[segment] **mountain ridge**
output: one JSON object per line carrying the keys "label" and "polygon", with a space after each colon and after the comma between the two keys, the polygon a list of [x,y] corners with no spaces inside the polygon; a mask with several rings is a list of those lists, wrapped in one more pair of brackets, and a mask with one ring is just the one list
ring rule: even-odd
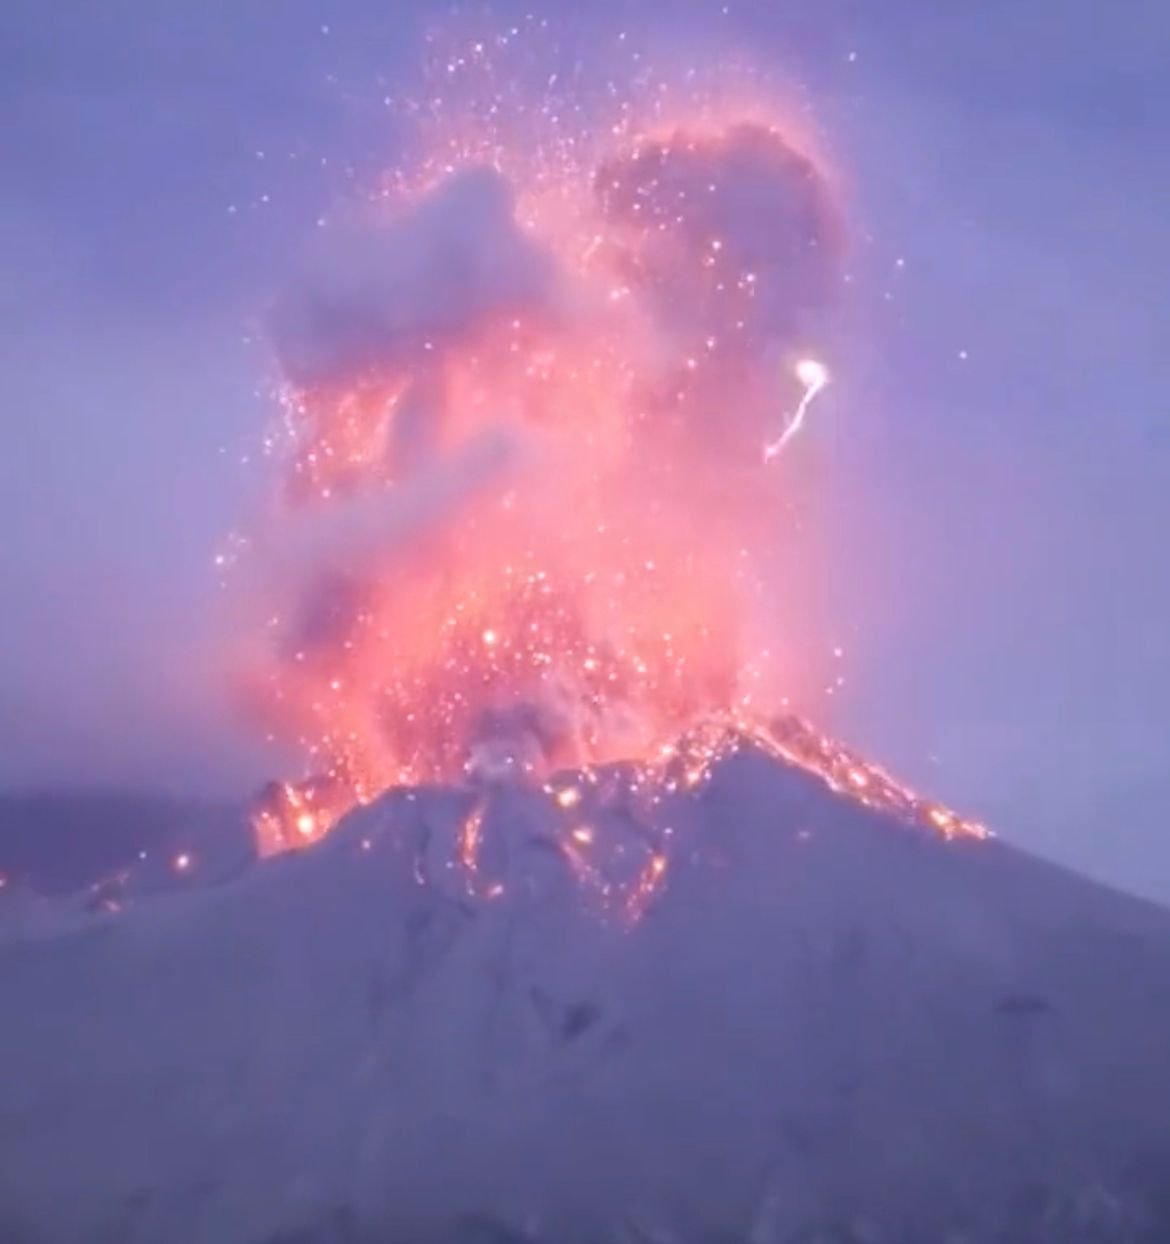
{"label": "mountain ridge", "polygon": [[[281,1239],[446,1239],[475,1219],[535,1239],[970,1240],[1154,1240],[1160,1174],[1169,1172],[1170,912],[1088,882],[993,839],[946,839],[830,792],[809,773],[744,750],[721,760],[701,790],[575,809],[567,820],[538,792],[519,789],[398,791],[352,813],[320,843],[267,861],[223,885],[145,900],[72,934],[0,942],[0,985],[14,1005],[1,1034],[0,1206],[52,1244],[99,1238],[265,1244]],[[670,828],[670,861],[645,905],[633,911],[624,898]],[[461,861],[469,804],[483,802],[475,876]],[[565,843],[588,816],[592,874],[580,868]]]}

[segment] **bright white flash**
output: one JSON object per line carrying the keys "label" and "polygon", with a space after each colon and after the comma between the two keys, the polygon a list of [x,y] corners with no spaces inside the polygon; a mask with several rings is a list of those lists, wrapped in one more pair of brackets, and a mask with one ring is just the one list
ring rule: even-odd
{"label": "bright white flash", "polygon": [[826,365],[812,358],[801,358],[795,366],[795,376],[804,387],[804,392],[795,411],[776,439],[766,445],[764,451],[764,461],[768,462],[779,455],[803,426],[809,407],[819,392],[829,383],[830,375]]}

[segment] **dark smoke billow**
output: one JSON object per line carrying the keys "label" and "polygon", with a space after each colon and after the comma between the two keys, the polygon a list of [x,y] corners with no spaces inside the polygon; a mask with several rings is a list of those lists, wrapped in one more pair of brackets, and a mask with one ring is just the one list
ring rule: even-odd
{"label": "dark smoke billow", "polygon": [[633,286],[644,292],[660,322],[670,326],[686,350],[698,348],[711,336],[723,337],[733,325],[732,341],[745,352],[798,346],[813,317],[830,309],[838,301],[843,227],[821,170],[774,129],[746,122],[716,134],[679,130],[607,160],[596,173],[595,186],[606,218],[619,226],[619,264]]}
{"label": "dark smoke billow", "polygon": [[553,319],[563,298],[563,277],[552,254],[517,225],[513,190],[504,175],[482,166],[452,175],[399,217],[386,204],[367,205],[358,221],[330,228],[302,281],[287,292],[272,314],[272,333],[282,371],[292,384],[307,388],[408,373],[420,383],[442,366],[443,355],[474,338],[483,324],[504,315]]}

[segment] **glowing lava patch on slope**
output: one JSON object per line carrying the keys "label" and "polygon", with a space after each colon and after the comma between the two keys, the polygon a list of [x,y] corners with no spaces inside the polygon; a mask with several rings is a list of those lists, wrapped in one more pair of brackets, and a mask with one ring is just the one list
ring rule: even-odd
{"label": "glowing lava patch on slope", "polygon": [[[572,84],[525,89],[508,72],[509,38],[447,50],[433,67],[431,91],[404,107],[421,149],[350,221],[336,223],[273,317],[285,419],[270,449],[282,472],[271,515],[240,543],[252,557],[249,585],[262,584],[264,652],[247,670],[246,697],[272,739],[299,745],[316,777],[270,787],[254,820],[262,854],[319,839],[347,809],[397,785],[506,777],[539,782],[558,771],[633,762],[640,782],[701,783],[714,761],[746,739],[819,774],[835,788],[950,832],[977,828],[917,798],[800,725],[763,726],[782,701],[783,658],[755,639],[775,600],[774,553],[789,521],[784,473],[762,467],[780,425],[787,444],[829,372],[807,356],[808,342],[840,290],[844,232],[830,180],[777,113],[735,81],[726,89],[633,78],[639,85],[590,94]],[[459,853],[473,866],[478,827],[471,821]],[[653,890],[667,867],[663,856],[634,889]]]}

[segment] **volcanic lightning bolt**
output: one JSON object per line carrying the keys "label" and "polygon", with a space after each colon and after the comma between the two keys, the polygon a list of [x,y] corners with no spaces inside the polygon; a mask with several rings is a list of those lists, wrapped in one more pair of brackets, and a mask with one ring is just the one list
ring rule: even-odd
{"label": "volcanic lightning bolt", "polygon": [[[628,913],[641,913],[669,876],[670,840],[655,837],[624,885],[605,878],[600,830],[589,820],[605,768],[620,762],[641,799],[694,792],[728,753],[749,744],[812,772],[839,792],[946,834],[983,833],[783,714],[780,677],[795,659],[758,642],[772,597],[768,575],[791,508],[780,477],[761,468],[794,438],[830,376],[822,362],[803,357],[794,370],[804,395],[778,437],[774,368],[832,308],[842,287],[844,233],[830,175],[796,130],[750,78],[678,86],[637,61],[595,90],[533,71],[525,26],[488,38],[434,42],[426,90],[400,107],[419,147],[347,220],[332,222],[272,319],[284,421],[269,446],[280,484],[267,515],[245,539],[259,635],[239,678],[244,700],[269,737],[301,750],[311,776],[270,786],[254,815],[262,855],[303,846],[327,834],[345,812],[393,787],[422,783],[545,782],[551,811],[564,824],[564,858]],[[479,868],[483,827],[478,809],[465,822],[453,855],[470,874]],[[470,877],[476,893],[502,893],[498,879]]]}
{"label": "volcanic lightning bolt", "polygon": [[803,393],[796,409],[788,422],[777,438],[765,446],[764,461],[768,462],[782,453],[787,444],[798,434],[803,425],[808,411],[815,398],[827,385],[830,379],[828,369],[816,359],[806,358],[798,361],[794,374],[803,387]]}

